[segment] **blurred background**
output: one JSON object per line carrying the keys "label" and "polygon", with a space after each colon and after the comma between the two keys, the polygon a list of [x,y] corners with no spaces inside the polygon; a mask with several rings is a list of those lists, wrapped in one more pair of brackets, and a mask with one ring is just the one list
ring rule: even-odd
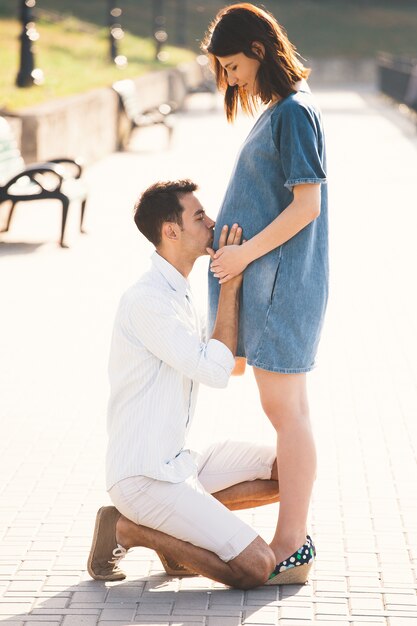
{"label": "blurred background", "polygon": [[[40,89],[23,94],[13,87],[15,75],[18,69],[18,37],[21,26],[18,19],[19,4],[18,0],[0,0],[0,107],[19,108],[50,98],[109,84],[121,76],[116,72],[123,66],[124,76],[134,76],[162,64],[171,66],[190,58],[186,49],[198,54],[206,28],[217,12],[226,3],[216,0],[197,1],[185,0],[122,0],[118,3],[104,0],[39,0],[35,3],[28,0],[26,4],[32,5],[38,33],[34,40],[37,63],[44,73],[45,81]],[[291,40],[297,47],[299,52],[307,61],[329,59],[371,60],[381,51],[397,55],[416,56],[417,4],[414,0],[267,0],[262,5],[273,13],[285,27]],[[119,68],[107,66],[107,47],[109,10],[116,8],[114,21],[120,29],[116,34],[119,56],[124,57]],[[159,33],[164,52],[158,60],[154,58],[155,31]]]}

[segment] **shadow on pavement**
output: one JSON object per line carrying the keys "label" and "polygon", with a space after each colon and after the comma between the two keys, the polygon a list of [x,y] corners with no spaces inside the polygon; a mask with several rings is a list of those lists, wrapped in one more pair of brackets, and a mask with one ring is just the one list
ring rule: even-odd
{"label": "shadow on pavement", "polygon": [[29,254],[34,252],[46,243],[42,242],[37,243],[17,242],[12,242],[0,241],[0,256],[15,255]]}
{"label": "shadow on pavement", "polygon": [[[277,616],[278,607],[283,606],[283,601],[298,594],[301,589],[307,587],[302,585],[288,585],[284,587],[260,587],[246,591],[226,588],[211,588],[210,583],[205,586],[205,579],[201,578],[201,585],[194,589],[180,589],[183,580],[186,586],[190,578],[180,579],[156,574],[140,579],[133,579],[119,583],[107,583],[90,580],[52,592],[46,591],[49,597],[42,597],[42,591],[34,609],[24,613],[3,615],[1,620],[4,626],[15,626],[25,623],[29,620],[56,620],[68,616],[78,617],[81,625],[84,619],[96,619],[100,623],[111,623],[117,626],[124,624],[142,624],[180,622],[184,619],[200,623],[209,616],[214,617],[218,624],[223,617],[228,626],[239,626],[260,610],[265,611]],[[193,586],[199,578],[194,577]],[[16,598],[16,603],[23,600]]]}

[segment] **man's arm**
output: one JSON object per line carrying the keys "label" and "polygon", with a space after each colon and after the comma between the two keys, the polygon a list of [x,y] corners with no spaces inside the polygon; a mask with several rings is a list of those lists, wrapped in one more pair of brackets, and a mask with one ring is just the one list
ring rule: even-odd
{"label": "man's arm", "polygon": [[[235,357],[236,354],[238,330],[239,308],[239,296],[243,275],[239,275],[238,277],[222,285],[220,291],[218,307],[215,323],[212,335],[212,339],[216,339],[226,345]],[[228,245],[239,245],[241,241],[242,229],[233,225],[228,236],[228,226],[224,226],[219,241],[219,248]],[[237,358],[234,370],[232,371],[232,375],[240,375],[244,373],[245,369],[246,360],[241,358]],[[213,259],[214,251],[209,250],[210,255]]]}
{"label": "man's arm", "polygon": [[201,341],[199,335],[191,325],[183,320],[174,301],[167,297],[161,297],[161,293],[147,290],[138,293],[134,301],[130,303],[126,321],[126,333],[135,343],[140,342],[149,352],[149,358],[155,357],[164,363],[193,380],[214,387],[225,387],[228,381],[234,365],[234,358],[228,347],[220,341],[209,339],[207,343]]}
{"label": "man's arm", "polygon": [[[219,304],[214,331],[207,343],[201,342],[197,333],[187,324],[182,321],[172,301],[162,297],[159,293],[143,293],[130,308],[128,316],[132,335],[140,340],[152,354],[173,368],[181,372],[191,379],[213,387],[225,387],[233,369],[237,343],[238,310],[239,304],[239,291],[243,276],[238,276],[221,288]],[[228,227],[224,226],[218,246],[240,244],[243,229],[235,225],[228,231]],[[207,249],[212,256],[215,251]]]}
{"label": "man's arm", "polygon": [[[153,355],[174,369],[181,372],[191,379],[209,386],[222,388],[226,386],[234,365],[234,356],[236,351],[237,333],[238,296],[242,277],[238,275],[223,288],[219,305],[217,319],[212,337],[205,343],[201,342],[199,335],[192,327],[181,319],[174,303],[170,298],[161,297],[161,292],[145,290],[137,295],[134,302],[131,302],[127,314],[127,332],[144,346]],[[241,231],[233,227],[227,237],[227,226],[221,238],[221,246],[224,241],[240,242]]]}
{"label": "man's arm", "polygon": [[240,285],[234,284],[230,285],[230,281],[221,287],[215,324],[211,338],[219,341],[228,347],[234,356],[236,355],[238,326],[239,304],[239,299]]}

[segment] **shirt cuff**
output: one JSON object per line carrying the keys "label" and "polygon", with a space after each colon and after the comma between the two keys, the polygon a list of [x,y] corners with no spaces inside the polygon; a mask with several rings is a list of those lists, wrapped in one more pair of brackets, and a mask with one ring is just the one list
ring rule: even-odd
{"label": "shirt cuff", "polygon": [[206,356],[211,360],[215,361],[227,371],[229,376],[230,376],[235,364],[235,359],[231,351],[226,345],[219,341],[215,339],[210,339],[207,344],[206,352]]}

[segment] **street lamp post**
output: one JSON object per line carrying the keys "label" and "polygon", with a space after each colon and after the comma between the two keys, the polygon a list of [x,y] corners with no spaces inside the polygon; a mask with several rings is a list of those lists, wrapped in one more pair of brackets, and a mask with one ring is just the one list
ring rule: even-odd
{"label": "street lamp post", "polygon": [[20,0],[20,19],[22,27],[21,33],[19,37],[20,41],[20,64],[18,73],[16,79],[16,85],[19,87],[27,87],[35,84],[39,84],[42,72],[35,69],[34,55],[32,45],[39,37],[35,24],[32,10],[36,4],[36,0]]}
{"label": "street lamp post", "polygon": [[153,36],[155,43],[155,60],[162,60],[162,56],[161,53],[163,44],[167,41],[168,37],[165,26],[164,4],[164,0],[153,0],[152,4],[153,14]]}
{"label": "street lamp post", "polygon": [[126,57],[118,54],[118,42],[125,36],[119,19],[121,16],[122,12],[121,8],[117,7],[115,0],[108,0],[108,15],[109,37],[109,42],[110,46],[109,49],[110,59],[119,66],[126,65],[127,61]]}
{"label": "street lamp post", "polygon": [[186,46],[186,22],[187,4],[186,0],[177,0],[176,5],[176,41],[179,46]]}

